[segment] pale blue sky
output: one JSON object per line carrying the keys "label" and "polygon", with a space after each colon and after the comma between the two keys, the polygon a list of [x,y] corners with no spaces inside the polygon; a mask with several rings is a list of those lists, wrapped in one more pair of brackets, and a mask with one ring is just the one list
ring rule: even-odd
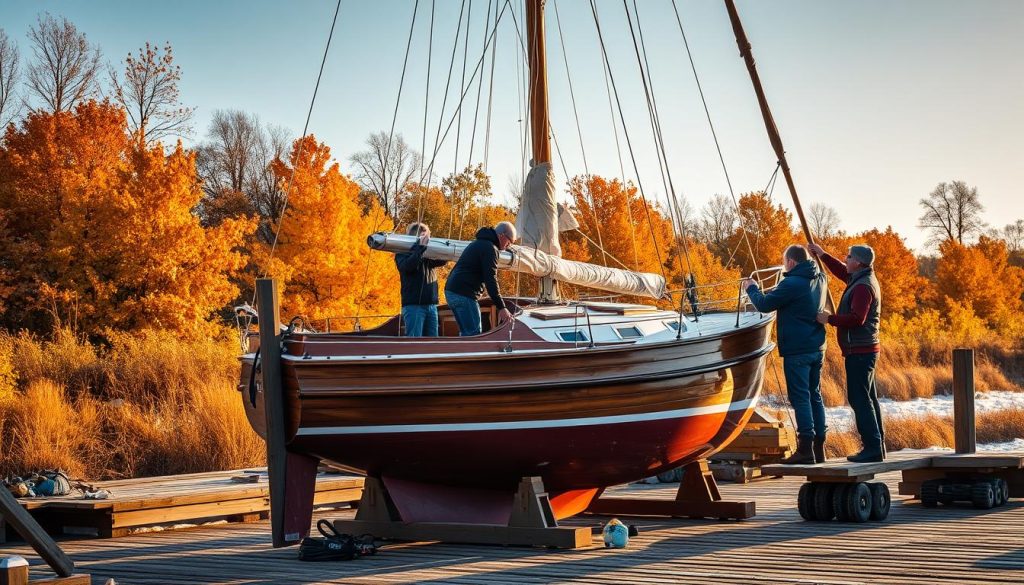
{"label": "pale blue sky", "polygon": [[[1024,1],[762,1],[740,0],[738,4],[804,205],[818,200],[838,209],[848,232],[891,224],[916,247],[926,239],[916,227],[920,200],[939,182],[959,178],[979,188],[989,221],[999,227],[1024,215],[1024,34]],[[30,51],[25,34],[41,10],[68,17],[115,63],[145,42],[171,42],[183,73],[182,100],[197,108],[195,139],[202,139],[213,110],[231,108],[257,113],[262,120],[301,132],[335,5],[334,1],[192,1],[165,2],[52,0],[26,1],[0,0],[0,25],[18,43],[24,58]],[[369,133],[389,128],[414,0],[344,1],[310,128],[348,169],[347,160]],[[678,2],[682,18],[737,193],[763,188],[776,164],[722,2]],[[698,209],[712,194],[728,192],[692,78],[669,0],[638,1],[675,186]],[[619,172],[595,29],[586,0],[557,0],[591,173],[613,176]],[[651,196],[663,196],[640,80],[621,2],[600,0],[598,6],[644,185]],[[489,169],[498,198],[506,197],[509,176],[519,173],[521,160],[514,27],[507,11],[499,31]],[[552,120],[570,175],[584,172],[556,29],[553,0],[547,2]],[[415,148],[421,145],[430,0],[422,0],[397,128]],[[437,0],[427,144],[432,147],[461,0]],[[469,72],[481,52],[487,0],[466,1],[472,5]],[[439,175],[454,169],[454,131],[436,159]],[[472,101],[461,128],[460,165],[466,164]],[[774,196],[789,207],[789,197],[780,181]],[[459,45],[454,81],[461,77],[462,49]],[[474,162],[483,157],[478,133]],[[634,175],[627,157],[626,176]]]}

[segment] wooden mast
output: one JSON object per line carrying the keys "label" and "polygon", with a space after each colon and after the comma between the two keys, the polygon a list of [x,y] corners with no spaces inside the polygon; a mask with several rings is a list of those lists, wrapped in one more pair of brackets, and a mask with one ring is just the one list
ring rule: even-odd
{"label": "wooden mast", "polygon": [[544,17],[544,8],[545,0],[527,0],[526,5],[529,69],[530,73],[529,94],[532,152],[533,164],[551,163],[551,152],[549,124]]}
{"label": "wooden mast", "polygon": [[[544,10],[545,0],[526,0],[526,26],[529,64],[529,109],[532,150],[532,166],[551,162],[550,128],[547,85]],[[559,297],[557,282],[549,275],[540,278],[540,288],[538,297],[541,302],[556,302]]]}
{"label": "wooden mast", "polygon": [[[735,5],[734,0],[724,0],[730,18],[740,53],[744,60],[754,88],[768,135],[770,141],[776,155],[790,193],[807,242],[813,244],[814,240],[803,212],[787,160],[781,138],[768,104],[756,67],[752,52],[752,47],[746,36]],[[830,291],[828,297],[829,308],[834,310],[835,306]],[[823,270],[820,259],[817,259],[819,266]]]}

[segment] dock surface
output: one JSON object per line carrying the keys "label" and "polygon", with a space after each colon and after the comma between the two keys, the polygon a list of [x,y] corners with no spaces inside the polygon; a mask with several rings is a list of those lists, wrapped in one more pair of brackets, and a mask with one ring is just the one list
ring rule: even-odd
{"label": "dock surface", "polygon": [[[271,549],[269,522],[212,525],[174,531],[133,534],[122,538],[65,540],[60,542],[81,572],[89,572],[97,585],[112,577],[119,585],[219,583],[244,584],[333,583],[485,583],[489,585],[530,583],[579,582],[622,585],[656,583],[1022,583],[1024,574],[1024,500],[1013,500],[1003,507],[983,511],[960,505],[927,510],[915,501],[895,496],[889,520],[879,523],[804,522],[794,505],[802,479],[787,478],[721,486],[724,498],[757,500],[757,517],[742,521],[670,520],[651,518],[623,519],[641,528],[626,550],[591,549],[572,551],[423,543],[390,545],[374,556],[346,562],[310,563],[296,561],[296,548]],[[675,484],[630,485],[610,490],[609,494],[669,498],[675,494]],[[15,553],[31,559],[34,579],[52,575],[24,543],[0,544],[0,555]],[[597,526],[604,518],[583,516],[568,523]],[[878,476],[896,494],[897,472]],[[316,517],[351,517],[352,511],[329,511]]]}

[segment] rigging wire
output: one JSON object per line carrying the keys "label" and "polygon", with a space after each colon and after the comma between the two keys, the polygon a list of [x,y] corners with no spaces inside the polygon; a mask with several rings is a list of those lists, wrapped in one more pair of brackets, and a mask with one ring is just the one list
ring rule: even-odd
{"label": "rigging wire", "polygon": [[[596,232],[598,239],[598,247],[601,251],[604,265],[608,266],[608,255],[604,247],[602,234],[595,201],[591,187],[591,179],[582,132],[567,56],[567,51],[559,15],[557,0],[553,0],[556,25],[558,32],[566,75],[580,146],[586,179],[585,186],[590,199],[590,204]],[[566,171],[566,179],[568,180],[568,175]]]}
{"label": "rigging wire", "polygon": [[655,235],[648,202],[643,187],[636,158],[625,122],[616,83],[611,69],[603,36],[599,21],[595,0],[589,0],[601,48],[602,57],[608,72],[615,98],[616,103],[622,123],[627,146],[637,179],[637,186],[640,192],[648,222],[653,246],[654,246],[663,278],[668,282],[667,274],[662,257]]}
{"label": "rigging wire", "polygon": [[[475,110],[471,134],[471,138],[469,150],[469,154],[467,158],[467,167],[472,164],[478,121],[479,121],[480,103],[484,77],[482,74],[478,80]],[[491,11],[492,6],[490,0],[487,1],[487,12],[484,21],[483,32],[484,30],[484,42],[486,38],[490,25]],[[464,55],[464,65],[466,58]]]}
{"label": "rigging wire", "polygon": [[[677,248],[681,247],[682,255],[685,259],[687,271],[693,275],[693,271],[685,236],[685,229],[681,223],[682,218],[681,213],[678,209],[678,202],[667,159],[667,155],[659,119],[653,85],[653,81],[650,77],[650,70],[644,47],[642,61],[640,48],[637,44],[637,36],[634,30],[627,0],[623,0],[624,7],[643,84],[661,177],[669,204],[669,209],[674,235],[678,237],[677,242]],[[637,22],[637,28],[640,32],[641,46],[643,43],[643,35],[635,0],[633,4]],[[677,254],[681,272],[683,266]],[[672,210],[674,200],[676,209]]]}
{"label": "rigging wire", "polygon": [[[289,197],[295,174],[297,164],[301,158],[305,139],[307,135],[312,113],[325,65],[341,5],[341,0],[338,0],[317,78],[303,130],[302,138],[300,139],[299,144],[284,195],[281,213],[277,228],[275,231],[269,255],[269,259],[273,258],[288,204]],[[263,277],[267,276],[269,268],[269,261],[267,266],[264,270]],[[252,303],[255,303],[255,289]]]}
{"label": "rigging wire", "polygon": [[429,98],[430,77],[432,66],[432,58],[433,36],[436,5],[436,0],[431,0],[431,16],[428,37],[428,48],[426,78],[426,84],[424,98],[424,105],[423,128],[421,144],[421,150],[419,186],[419,191],[417,207],[417,217],[421,218],[423,214],[423,208],[424,190],[422,186],[425,159],[422,153],[425,153]]}
{"label": "rigging wire", "polygon": [[676,0],[671,1],[678,26],[699,93],[720,160],[732,201],[737,212],[737,216],[755,271],[758,267],[756,260],[742,216],[720,144],[694,62],[676,2]]}
{"label": "rigging wire", "polygon": [[[473,0],[469,0],[466,22],[465,38],[463,43],[464,47],[460,86],[465,86],[465,81],[466,65],[468,54],[468,43],[470,28],[472,8]],[[461,120],[462,116],[460,111],[456,130],[455,151],[453,159],[453,173],[457,174],[459,170],[458,166],[458,155],[461,139]]]}
{"label": "rigging wire", "polygon": [[[391,147],[395,129],[400,102],[404,85],[410,51],[418,10],[418,5],[420,0],[416,0],[411,21],[403,63],[402,71],[390,128],[385,153],[383,165],[387,165],[389,160]],[[399,185],[396,185],[395,200],[395,211],[394,215],[398,216],[398,201],[397,203]]]}

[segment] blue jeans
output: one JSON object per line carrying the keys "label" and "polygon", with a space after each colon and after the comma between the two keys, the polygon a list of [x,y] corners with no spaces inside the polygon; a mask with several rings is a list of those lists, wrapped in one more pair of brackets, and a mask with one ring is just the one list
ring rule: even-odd
{"label": "blue jeans", "polygon": [[445,293],[448,305],[452,312],[459,327],[461,336],[469,336],[481,334],[481,317],[479,304],[475,299],[461,295],[448,291]]}
{"label": "blue jeans", "polygon": [[881,449],[884,438],[884,431],[875,383],[875,369],[878,356],[878,353],[852,354],[845,357],[845,367],[847,379],[847,396],[849,404],[854,412],[857,429],[865,449]]}
{"label": "blue jeans", "polygon": [[798,437],[807,439],[824,438],[827,430],[825,415],[820,386],[820,376],[824,355],[823,351],[783,356],[783,366],[787,387],[788,398],[795,414]]}
{"label": "blue jeans", "polygon": [[411,337],[438,337],[438,314],[436,305],[407,305],[402,307],[402,319],[405,324],[405,335]]}

